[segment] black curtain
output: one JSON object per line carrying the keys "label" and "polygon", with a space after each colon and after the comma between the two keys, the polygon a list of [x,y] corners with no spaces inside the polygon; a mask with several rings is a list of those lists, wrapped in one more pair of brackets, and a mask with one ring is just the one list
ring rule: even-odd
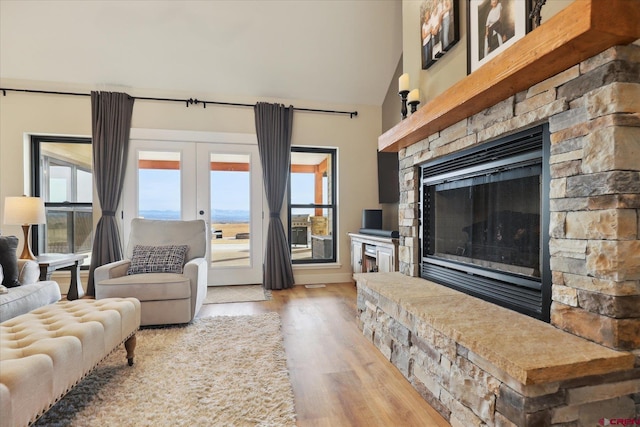
{"label": "black curtain", "polygon": [[87,295],[94,296],[95,292],[93,273],[96,267],[122,259],[122,248],[119,230],[115,216],[124,181],[134,99],[126,93],[99,92],[91,91],[92,122],[93,172],[102,213],[96,227],[93,245]]}
{"label": "black curtain", "polygon": [[254,108],[257,137],[266,194],[270,211],[263,274],[263,286],[267,289],[286,289],[294,286],[294,280],[289,247],[286,234],[280,217],[285,191],[290,174],[290,161],[293,108],[277,104],[257,103]]}

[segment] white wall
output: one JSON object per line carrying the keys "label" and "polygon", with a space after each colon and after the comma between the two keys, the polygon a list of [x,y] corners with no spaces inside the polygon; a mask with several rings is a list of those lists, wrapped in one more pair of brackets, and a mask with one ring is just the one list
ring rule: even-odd
{"label": "white wall", "polygon": [[[258,101],[277,102],[298,107],[349,111],[358,110],[358,117],[351,119],[347,116],[302,112],[294,112],[292,144],[338,147],[338,264],[333,266],[294,268],[296,284],[345,282],[351,280],[350,255],[347,233],[359,230],[362,209],[378,205],[376,153],[377,139],[381,132],[381,108],[372,106],[319,104],[306,101],[274,99],[227,99],[210,94],[160,93],[132,89],[72,86],[41,82],[2,80],[0,86],[7,88],[23,88],[88,93],[92,90],[106,90],[123,91],[135,96],[187,99],[193,97],[199,99],[252,104]],[[71,96],[7,92],[6,96],[0,96],[0,216],[4,216],[4,197],[29,194],[29,170],[28,135],[36,133],[82,136],[91,136],[91,115],[90,98]],[[186,108],[184,104],[137,100],[133,109],[132,127],[136,128],[241,133],[256,133],[252,108],[207,105],[207,109],[194,105]],[[20,226],[7,226],[1,224],[1,234],[22,236]]]}

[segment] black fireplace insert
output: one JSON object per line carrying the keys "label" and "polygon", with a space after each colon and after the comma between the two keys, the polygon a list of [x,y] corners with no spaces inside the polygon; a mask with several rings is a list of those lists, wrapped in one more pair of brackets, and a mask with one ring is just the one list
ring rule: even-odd
{"label": "black fireplace insert", "polygon": [[549,320],[551,276],[549,266],[548,232],[549,216],[549,142],[547,124],[437,159],[421,166],[421,228],[422,246],[421,273],[422,277],[545,321]]}

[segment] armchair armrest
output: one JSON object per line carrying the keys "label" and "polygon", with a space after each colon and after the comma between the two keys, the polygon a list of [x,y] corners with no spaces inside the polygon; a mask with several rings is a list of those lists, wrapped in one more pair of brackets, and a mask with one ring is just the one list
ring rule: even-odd
{"label": "armchair armrest", "polygon": [[207,289],[208,264],[205,258],[194,258],[186,263],[183,269],[183,274],[190,279],[192,297],[191,302],[192,315],[194,315],[198,312],[206,297]]}
{"label": "armchair armrest", "polygon": [[183,270],[183,274],[196,281],[198,277],[203,275],[206,276],[207,268],[207,263],[205,258],[194,258],[187,262],[184,266]]}
{"label": "armchair armrest", "polygon": [[32,260],[19,259],[17,260],[19,275],[18,280],[23,284],[31,284],[35,283],[39,281],[40,273],[39,264]]}
{"label": "armchair armrest", "polygon": [[125,276],[132,260],[126,259],[106,264],[102,266],[97,267],[94,271],[94,282],[98,283],[103,280],[119,277]]}

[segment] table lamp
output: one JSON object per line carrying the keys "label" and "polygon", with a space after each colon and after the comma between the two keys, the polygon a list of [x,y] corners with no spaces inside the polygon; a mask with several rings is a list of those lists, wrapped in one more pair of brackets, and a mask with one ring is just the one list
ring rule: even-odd
{"label": "table lamp", "polygon": [[46,217],[44,203],[43,199],[39,197],[18,196],[18,197],[5,197],[4,222],[7,225],[21,225],[24,233],[24,240],[23,251],[19,258],[35,260],[36,258],[32,252],[30,247],[29,232],[32,224],[42,224],[46,223]]}

